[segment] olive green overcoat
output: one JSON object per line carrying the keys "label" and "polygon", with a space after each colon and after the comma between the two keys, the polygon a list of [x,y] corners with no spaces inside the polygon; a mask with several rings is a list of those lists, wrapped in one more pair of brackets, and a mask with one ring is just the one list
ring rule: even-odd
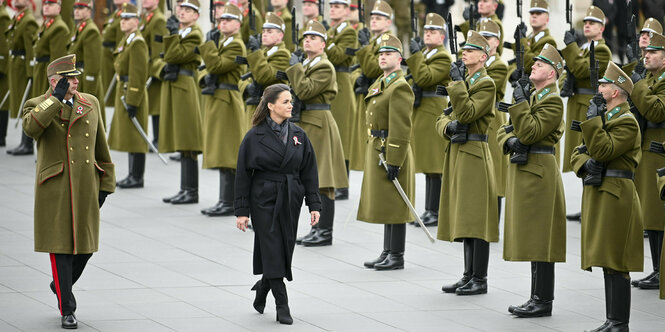
{"label": "olive green overcoat", "polygon": [[125,107],[122,102],[121,97],[125,97],[125,102],[129,105],[137,107],[136,118],[145,132],[147,132],[149,102],[145,85],[149,72],[148,64],[149,60],[148,49],[146,42],[141,33],[137,31],[124,36],[114,53],[115,60],[114,64],[116,75],[128,78],[127,82],[119,78],[115,92],[115,109],[109,135],[109,147],[114,150],[136,153],[148,153],[148,146],[132,122]]}
{"label": "olive green overcoat", "polygon": [[[534,35],[532,31],[527,37],[521,39],[521,45],[524,49],[523,57],[524,65],[524,71],[527,76],[531,73],[534,62],[534,58],[540,54],[545,44],[550,44],[556,48],[557,46],[556,42],[553,36],[550,35],[549,29],[546,29]],[[513,62],[508,69],[508,77],[516,70],[516,62]],[[516,44],[513,44],[513,52],[515,52]]]}
{"label": "olive green overcoat", "polygon": [[100,225],[98,196],[100,191],[114,192],[116,183],[114,165],[111,160],[103,124],[100,117],[98,98],[88,94],[78,93],[73,97],[73,107],[69,107],[52,96],[50,89],[45,95],[28,100],[23,110],[22,123],[24,132],[37,142],[37,154],[34,208],[34,251],[62,254],[81,254],[92,253],[98,250]]}
{"label": "olive green overcoat", "polygon": [[357,219],[364,222],[386,224],[403,224],[414,220],[413,216],[394,185],[392,181],[388,180],[385,167],[379,163],[379,153],[383,152],[387,165],[400,166],[398,180],[412,204],[415,204],[415,176],[411,146],[412,117],[414,96],[412,89],[404,78],[403,72],[399,69],[387,76],[382,75],[370,86],[368,95],[365,99],[367,114],[366,130],[384,130],[388,132],[387,138],[373,137],[368,138],[366,150],[366,158]]}
{"label": "olive green overcoat", "polygon": [[[490,123],[488,131],[488,143],[493,162],[496,185],[496,190],[499,197],[505,197],[506,180],[508,164],[508,157],[504,154],[502,149],[499,145],[497,138],[497,132],[506,122],[506,114],[495,109],[494,111],[495,115]],[[493,55],[486,62],[487,75],[493,79],[496,89],[496,93],[495,106],[504,99],[506,84],[508,80],[507,65],[500,57]]]}
{"label": "olive green overcoat", "polygon": [[[657,183],[661,200],[665,200],[665,176],[658,176]],[[665,245],[661,250],[660,271],[660,275],[665,275]],[[665,278],[660,278],[660,299],[665,299]]]}
{"label": "olive green overcoat", "polygon": [[[649,152],[649,145],[651,141],[661,142],[665,140],[665,69],[654,74],[648,73],[646,77],[636,83],[631,95],[631,99],[642,116],[649,122],[643,134],[642,157],[636,170],[635,185],[639,196],[643,214],[643,225],[645,230],[652,230],[661,231],[665,230],[665,210],[658,194],[657,184],[654,180],[653,175],[657,169],[665,166],[665,154]],[[652,124],[656,128],[649,128]]]}
{"label": "olive green overcoat", "polygon": [[[26,9],[21,12],[17,12],[13,18],[5,34],[10,52],[9,61],[9,90],[10,88],[9,105],[10,117],[15,118],[19,116],[19,109],[22,98],[26,89],[28,78],[33,78],[33,67],[30,63],[34,57],[33,39],[37,36],[38,25],[32,12],[30,9]],[[23,52],[22,56],[13,52]],[[30,90],[27,95],[30,96]]]}
{"label": "olive green overcoat", "polygon": [[450,142],[450,137],[445,134],[445,128],[452,121],[457,120],[461,123],[469,125],[468,134],[488,135],[489,125],[494,118],[495,86],[493,81],[488,75],[483,66],[475,73],[467,77],[465,81],[450,82],[447,89],[453,109],[450,115],[441,114],[437,121],[436,126],[438,134],[448,141],[444,155],[437,238],[446,241],[460,241],[464,238],[476,238],[491,242],[498,242],[498,205],[492,158],[487,143],[478,141],[469,141],[463,144]]}
{"label": "olive green overcoat", "polygon": [[236,86],[235,90],[216,88],[214,95],[204,95],[203,142],[203,168],[236,168],[239,148],[247,129],[246,115],[241,94],[237,87],[239,78],[246,70],[246,66],[234,62],[237,56],[246,57],[246,50],[240,32],[219,41],[219,48],[213,41],[209,41],[200,46],[200,52],[206,67],[206,72],[217,76],[217,82],[231,86]]}
{"label": "olive green overcoat", "polygon": [[[601,186],[584,186],[582,200],[581,261],[581,269],[590,270],[593,266],[607,268],[621,272],[643,271],[644,250],[642,211],[634,182],[630,179],[604,177]],[[607,169],[621,170],[634,172],[641,158],[639,125],[630,111],[628,103],[624,103],[605,113],[605,127],[601,118],[597,116],[581,123],[582,134],[588,153],[581,154],[577,148],[573,152],[571,163],[577,176],[583,178],[586,174],[584,163],[592,158],[605,164]]]}
{"label": "olive green overcoat", "polygon": [[102,44],[101,35],[96,25],[92,19],[89,19],[78,23],[73,31],[70,31],[70,43],[67,50],[67,54],[76,54],[76,66],[83,73],[79,78],[79,83],[77,91],[93,95],[99,97],[100,106],[103,122],[106,126],[106,114],[103,99],[104,93],[102,85]]}
{"label": "olive green overcoat", "polygon": [[163,51],[163,38],[169,34],[165,25],[166,20],[162,11],[158,8],[150,12],[146,12],[142,16],[139,29],[147,44],[150,59],[148,64],[149,68],[150,85],[148,87],[148,115],[159,115],[161,104],[161,86],[162,82],[159,78],[161,72],[157,71],[159,66],[160,55]]}
{"label": "olive green overcoat", "polygon": [[[314,111],[303,111],[301,115],[301,121],[297,124],[305,131],[311,142],[316,156],[319,179],[319,188],[348,188],[348,183],[341,140],[338,127],[330,111],[312,110]],[[330,104],[337,94],[337,87],[333,65],[329,62],[325,53],[309,61],[305,60],[303,64],[298,63],[288,68],[286,72],[293,89],[303,104]]]}
{"label": "olive green overcoat", "polygon": [[[103,25],[102,36],[102,44],[103,48],[102,55],[103,59],[102,64],[102,82],[104,94],[106,94],[114,75],[115,75],[113,61],[113,53],[124,35],[120,28],[121,15],[122,11],[121,9],[117,9],[116,11],[110,14]],[[111,93],[111,97],[115,95],[114,89]],[[105,96],[100,96],[102,100]]]}
{"label": "olive green overcoat", "polygon": [[[442,114],[443,109],[447,107],[448,97],[436,97],[423,95],[419,107],[413,109],[411,146],[414,157],[414,169],[415,173],[440,174],[443,167],[444,140],[437,134],[435,125],[437,117]],[[413,82],[422,89],[424,93],[431,94],[436,91],[437,84],[445,86],[450,82],[449,72],[451,57],[443,45],[439,46],[430,50],[425,49],[410,56],[406,61],[408,67],[413,77]]]}
{"label": "olive green overcoat", "polygon": [[70,35],[67,26],[60,15],[50,19],[45,19],[38,33],[38,37],[34,43],[34,50],[35,62],[33,68],[33,77],[31,97],[41,96],[49,87],[47,76],[47,68],[50,62],[67,54],[67,41]]}
{"label": "olive green overcoat", "polygon": [[[251,31],[249,24],[250,20],[249,19],[249,8],[245,8],[243,11],[243,19],[241,25],[241,29],[240,31],[244,45],[247,45],[248,40],[250,35],[257,34],[261,34],[262,30],[262,27],[264,23],[264,18],[257,6],[257,4],[253,4],[254,21],[255,31]],[[284,38],[288,37],[285,34]]]}
{"label": "olive green overcoat", "polygon": [[[564,262],[566,253],[566,213],[564,191],[560,170],[554,154],[536,154],[528,153],[528,164],[522,165],[507,163],[506,203],[503,260],[514,261]],[[555,83],[533,93],[530,102],[523,101],[510,107],[509,112],[514,131],[508,134],[502,126],[498,131],[499,145],[505,153],[510,151],[503,148],[510,137],[518,137],[521,142],[526,145],[542,147],[555,147],[563,134],[563,102],[559,94]]]}

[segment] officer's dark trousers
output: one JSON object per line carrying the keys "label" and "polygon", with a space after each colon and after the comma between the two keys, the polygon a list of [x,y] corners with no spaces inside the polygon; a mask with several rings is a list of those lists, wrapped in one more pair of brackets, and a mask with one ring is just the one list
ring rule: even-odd
{"label": "officer's dark trousers", "polygon": [[50,258],[55,289],[56,294],[61,315],[69,315],[76,311],[76,301],[72,291],[72,286],[79,278],[92,254],[79,254],[75,255],[69,254],[56,254],[50,253]]}

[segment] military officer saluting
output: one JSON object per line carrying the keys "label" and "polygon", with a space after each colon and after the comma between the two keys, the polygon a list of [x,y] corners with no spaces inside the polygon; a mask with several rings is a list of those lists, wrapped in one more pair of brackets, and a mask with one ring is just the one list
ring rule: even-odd
{"label": "military officer saluting", "polygon": [[291,52],[295,50],[295,47],[298,42],[293,40],[292,35],[292,22],[293,18],[287,6],[289,0],[269,0],[273,8],[273,12],[279,16],[284,22],[286,28],[285,31],[285,35],[288,37],[284,40],[285,46]]}
{"label": "military officer saluting", "polygon": [[[7,29],[5,35],[9,49],[9,87],[10,93],[8,102],[10,114],[10,118],[17,118],[19,116],[19,108],[25,91],[26,91],[28,80],[32,80],[33,76],[33,61],[34,55],[33,40],[36,36],[38,26],[34,16],[30,8],[30,4],[28,0],[16,0],[13,2],[16,12]],[[33,154],[33,139],[22,132],[21,141],[20,145],[13,149],[8,149],[6,153],[16,155],[29,155]]]}
{"label": "military officer saluting", "polygon": [[[51,291],[57,296],[61,318],[61,327],[68,329],[78,328],[75,315],[76,301],[72,292],[72,286],[80,277],[87,262],[99,246],[100,209],[108,194],[115,191],[115,174],[106,140],[104,128],[100,116],[100,104],[95,96],[77,92],[78,81],[76,77],[82,73],[75,67],[76,60],[75,55],[68,55],[51,61],[46,70],[49,87],[42,95],[27,101],[22,111],[23,131],[37,141],[37,151],[34,222],[34,251],[49,253],[54,282],[50,284]],[[58,199],[54,199],[54,193],[58,193]]]}
{"label": "military officer saluting", "polygon": [[[104,24],[102,33],[103,39],[102,38],[103,53],[102,69],[103,89],[105,93],[108,93],[109,87],[114,76],[113,53],[121,39],[124,37],[124,33],[120,29],[120,16],[122,12],[122,5],[131,1],[128,0],[113,0],[113,4],[117,9],[112,13],[108,17]],[[111,95],[115,95],[114,90],[111,90]]]}
{"label": "military officer saluting", "polygon": [[633,89],[633,81],[617,66],[612,61],[600,80],[599,95],[592,99],[586,113],[587,120],[581,123],[582,135],[587,148],[578,147],[574,150],[571,161],[572,167],[578,177],[583,178],[581,249],[581,268],[590,271],[593,266],[602,267],[605,281],[606,321],[596,331],[628,331],[631,292],[629,272],[643,270],[643,251],[642,212],[640,208],[640,201],[633,181],[635,169],[641,158],[639,125],[631,112],[627,100]]}
{"label": "military officer saluting", "polygon": [[[201,210],[201,213],[211,216],[233,215],[234,211],[233,205],[235,177],[235,172],[239,147],[246,132],[247,124],[242,97],[238,88],[239,77],[245,72],[246,65],[241,65],[236,62],[236,57],[246,57],[246,50],[240,34],[241,23],[243,18],[241,10],[231,3],[227,3],[220,17],[221,21],[220,28],[223,37],[219,42],[219,47],[211,40],[202,45],[198,49],[206,66],[206,71],[201,73],[205,86],[214,86],[209,91],[204,93],[205,107],[203,122],[203,168],[220,169],[220,185],[219,200],[217,204],[210,208]],[[212,76],[213,81],[208,83]]]}
{"label": "military officer saluting", "polygon": [[[75,29],[70,33],[71,37],[67,52],[71,54],[75,54],[77,58],[77,68],[83,73],[78,87],[78,91],[101,97],[104,96],[102,84],[102,39],[101,34],[91,17],[93,2],[92,0],[78,0],[74,5],[74,17],[76,21]],[[106,126],[106,114],[103,99],[101,102],[102,121]]]}
{"label": "military officer saluting", "polygon": [[316,21],[310,21],[306,26],[304,34],[303,48],[307,58],[300,64],[298,55],[293,54],[290,61],[290,67],[285,71],[294,93],[299,99],[302,105],[301,116],[299,125],[306,133],[312,143],[316,156],[319,181],[319,190],[322,203],[321,218],[317,227],[313,227],[309,234],[299,243],[306,246],[321,246],[332,245],[333,233],[333,224],[335,208],[335,188],[341,188],[348,187],[348,179],[345,172],[344,158],[339,129],[330,111],[330,104],[337,94],[337,85],[334,67],[327,58],[325,51],[327,34],[322,24]]}
{"label": "military officer saluting", "polygon": [[425,211],[421,218],[424,225],[433,226],[438,223],[439,205],[441,185],[441,173],[443,169],[443,161],[444,141],[439,137],[433,124],[446,106],[448,101],[446,97],[437,95],[435,90],[437,85],[446,85],[450,82],[449,69],[451,62],[451,57],[443,44],[445,37],[445,20],[439,15],[435,13],[428,13],[425,19],[423,38],[424,44],[420,43],[415,37],[410,40],[410,49],[411,55],[406,62],[413,78],[413,84],[418,87],[414,92],[420,96],[414,97],[418,104],[414,106],[412,117],[412,146],[414,157],[414,172],[426,174]]}
{"label": "military officer saluting", "polygon": [[499,143],[504,153],[512,155],[507,174],[506,211],[504,238],[504,259],[510,261],[531,261],[531,292],[529,300],[522,305],[509,307],[509,312],[519,317],[538,317],[551,315],[554,296],[554,262],[565,262],[566,246],[566,227],[564,190],[558,163],[555,157],[555,147],[563,133],[563,102],[558,93],[556,82],[564,67],[563,61],[555,46],[546,43],[542,51],[533,61],[530,79],[535,89],[532,95],[529,89],[518,84],[513,91],[514,105],[509,108],[512,127],[503,127],[498,131]]}
{"label": "military officer saluting", "polygon": [[179,204],[190,204],[198,202],[198,170],[197,155],[203,150],[202,133],[202,118],[197,85],[195,79],[200,61],[200,55],[194,53],[194,49],[201,44],[203,37],[202,33],[196,22],[199,16],[199,0],[184,0],[179,5],[178,18],[169,19],[166,26],[170,36],[163,37],[164,57],[159,62],[158,68],[162,82],[161,99],[159,148],[160,152],[181,152],[181,181],[180,190],[174,195],[163,199],[164,203]]}
{"label": "military officer saluting", "polygon": [[125,35],[121,40],[114,54],[115,60],[114,64],[117,77],[117,85],[114,104],[115,108],[109,136],[109,147],[114,150],[128,152],[129,173],[127,177],[117,182],[117,186],[121,188],[142,188],[144,184],[143,177],[145,169],[145,155],[148,150],[148,146],[132,122],[132,118],[136,118],[145,132],[147,131],[148,115],[148,98],[145,83],[148,77],[148,62],[149,58],[147,43],[138,29],[139,23],[139,15],[137,7],[129,3],[123,3],[120,19],[121,30]]}
{"label": "military officer saluting", "polygon": [[494,117],[495,85],[493,80],[488,76],[484,66],[491,48],[487,40],[475,31],[471,30],[467,35],[467,40],[463,48],[462,60],[454,62],[450,69],[451,83],[446,87],[452,107],[452,113],[439,116],[436,125],[439,135],[450,142],[444,152],[443,169],[438,234],[438,240],[464,242],[464,273],[462,279],[451,285],[442,286],[443,292],[464,295],[483,294],[487,292],[487,270],[489,258],[489,242],[498,242],[498,221],[496,192],[492,158],[489,150],[488,139],[488,128]]}
{"label": "military officer saluting", "polygon": [[642,133],[642,157],[637,168],[635,183],[640,200],[643,216],[644,229],[648,235],[653,268],[653,272],[643,279],[633,281],[632,285],[644,289],[659,289],[659,281],[661,277],[659,271],[660,259],[663,243],[663,236],[665,228],[665,214],[656,181],[652,176],[657,169],[665,165],[665,154],[650,152],[648,144],[653,141],[660,142],[665,141],[665,106],[663,102],[665,95],[665,37],[660,33],[649,32],[650,44],[645,48],[644,65],[647,72],[646,77],[642,79],[640,74],[633,72],[631,79],[636,83],[630,96],[639,113],[647,121],[646,127]]}
{"label": "military officer saluting", "polygon": [[164,14],[158,7],[159,0],[142,0],[143,12],[141,18],[139,30],[147,43],[148,51],[150,57],[148,65],[149,69],[148,102],[148,113],[151,118],[153,133],[153,143],[158,147],[161,89],[161,80],[159,79],[160,61],[160,55],[163,51],[163,37],[168,34],[165,24],[166,20]]}
{"label": "military officer saluting", "polygon": [[[377,259],[363,263],[366,267],[382,270],[404,269],[404,258],[406,231],[406,224],[414,219],[411,212],[392,182],[395,178],[399,181],[412,204],[415,199],[415,177],[411,147],[412,118],[414,95],[400,68],[403,50],[401,41],[392,34],[386,33],[380,37],[378,62],[383,74],[370,86],[368,95],[365,99],[366,107],[368,142],[367,140],[365,166],[357,219],[371,223],[384,224],[384,241],[383,250]],[[388,168],[387,175],[384,165],[380,163],[379,153],[383,155]]]}

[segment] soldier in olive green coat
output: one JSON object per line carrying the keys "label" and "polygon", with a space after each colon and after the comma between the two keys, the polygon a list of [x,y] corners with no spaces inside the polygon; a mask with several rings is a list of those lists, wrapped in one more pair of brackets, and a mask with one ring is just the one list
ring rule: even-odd
{"label": "soldier in olive green coat", "polygon": [[69,30],[67,26],[60,16],[60,6],[57,0],[45,0],[43,4],[44,20],[38,33],[38,37],[34,43],[33,80],[31,96],[34,97],[41,96],[48,88],[48,81],[46,77],[46,68],[51,60],[64,56],[67,52],[67,44],[65,41],[69,39]]}
{"label": "soldier in olive green coat", "polygon": [[601,80],[599,90],[603,97],[593,98],[586,113],[587,120],[581,123],[582,136],[586,145],[577,147],[573,152],[571,163],[577,176],[583,178],[581,248],[581,268],[590,271],[594,266],[603,268],[605,281],[606,321],[603,325],[605,331],[627,331],[629,322],[631,289],[629,272],[643,271],[643,241],[642,212],[638,195],[633,181],[635,169],[641,157],[639,126],[626,100],[634,88],[630,78],[611,61]]}
{"label": "soldier in olive green coat", "polygon": [[132,118],[136,118],[145,133],[147,132],[148,112],[148,98],[145,83],[149,74],[148,60],[149,62],[148,47],[146,41],[138,30],[139,22],[138,8],[131,4],[123,3],[120,26],[121,30],[125,34],[114,53],[115,61],[114,65],[117,78],[117,85],[114,104],[115,108],[109,134],[109,147],[114,150],[128,152],[129,174],[125,179],[118,181],[117,186],[121,188],[142,188],[144,184],[143,177],[145,169],[145,154],[148,150],[148,146],[132,122]]}
{"label": "soldier in olive green coat", "polygon": [[284,40],[285,46],[289,51],[293,52],[295,49],[295,47],[298,42],[293,40],[292,35],[292,22],[293,18],[287,6],[289,0],[270,0],[273,8],[273,12],[279,16],[284,22],[285,26],[285,36]]}
{"label": "soldier in olive green coat", "polygon": [[426,177],[425,211],[420,218],[425,226],[433,226],[438,223],[438,219],[441,184],[441,174],[443,167],[444,140],[438,136],[435,126],[436,120],[448,103],[447,97],[436,94],[436,87],[440,85],[445,86],[450,82],[449,69],[451,62],[451,57],[444,47],[445,29],[446,22],[439,14],[430,13],[425,17],[423,44],[419,42],[418,38],[412,38],[410,42],[411,55],[406,61],[408,67],[413,78],[413,89],[416,96],[412,119],[413,125],[411,146],[414,154],[414,167],[416,173],[424,173]]}
{"label": "soldier in olive green coat", "polygon": [[[77,67],[83,73],[79,82],[78,91],[94,95],[100,98],[104,96],[101,73],[102,61],[102,46],[101,35],[95,23],[91,18],[92,8],[93,4],[92,0],[80,0],[75,3],[74,14],[77,23],[75,28],[71,33],[70,43],[67,51],[72,54],[75,54],[77,59]],[[101,105],[102,121],[106,127],[106,114],[103,100],[100,100]]]}
{"label": "soldier in olive green coat", "polygon": [[475,2],[476,6],[475,11],[480,17],[474,17],[475,27],[470,27],[469,16],[470,14],[467,6],[462,15],[465,20],[459,27],[460,31],[466,36],[469,30],[479,30],[480,26],[482,22],[490,20],[494,22],[499,26],[500,32],[500,37],[499,35],[500,42],[496,52],[501,55],[503,51],[504,29],[501,21],[496,13],[499,4],[499,0],[484,0]]}
{"label": "soldier in olive green coat", "polygon": [[242,23],[240,31],[242,38],[243,43],[247,45],[250,36],[259,33],[257,29],[259,29],[263,26],[264,18],[260,10],[260,3],[257,4],[257,1],[253,1],[252,5],[252,9],[254,25],[253,27],[250,27],[250,20],[249,13],[250,9],[248,0],[238,0],[238,5],[241,9],[243,18],[242,19]]}
{"label": "soldier in olive green coat", "polygon": [[[6,135],[8,127],[9,113],[9,66],[9,46],[4,35],[0,35],[0,103],[3,103],[0,106],[0,147],[6,146]],[[0,0],[0,31],[6,32],[11,21],[11,19],[7,12],[4,0]]]}
{"label": "soldier in olive green coat", "polygon": [[[127,0],[113,0],[113,4],[117,9],[112,13],[110,13],[103,26],[102,37],[103,35],[102,43],[103,49],[102,54],[103,58],[102,65],[102,80],[103,90],[106,95],[114,75],[115,75],[113,61],[113,53],[117,47],[118,44],[124,35],[120,29],[120,19],[122,4],[130,2]],[[115,95],[113,88],[110,92],[111,97]],[[104,98],[104,96],[100,96],[100,98]]]}
{"label": "soldier in olive green coat", "polygon": [[149,68],[148,103],[149,108],[148,113],[151,117],[153,133],[153,144],[158,147],[159,131],[159,121],[161,102],[161,87],[162,83],[159,78],[160,74],[160,61],[159,63],[160,55],[163,51],[163,37],[168,34],[165,24],[166,20],[164,14],[157,6],[158,0],[146,0],[141,2],[144,10],[141,19],[139,30],[145,39],[148,46],[150,59],[148,64]]}
{"label": "soldier in olive green coat", "polygon": [[496,187],[493,169],[493,163],[488,144],[488,128],[494,117],[495,87],[493,80],[488,76],[484,66],[490,47],[486,39],[472,29],[467,35],[462,58],[451,65],[450,74],[452,82],[446,87],[452,107],[452,113],[440,115],[436,124],[437,131],[443,138],[450,141],[444,152],[443,171],[438,232],[437,238],[446,241],[464,241],[464,251],[465,269],[463,278],[454,284],[441,287],[444,292],[465,295],[483,294],[487,292],[487,269],[489,258],[489,242],[498,242],[498,224]]}
{"label": "soldier in olive green coat", "polygon": [[506,213],[504,236],[504,261],[530,261],[532,286],[529,301],[519,306],[510,306],[508,311],[520,317],[538,317],[551,315],[554,296],[554,262],[565,262],[566,246],[566,226],[564,189],[555,153],[556,144],[563,134],[563,102],[558,93],[556,82],[564,67],[563,61],[554,45],[546,44],[532,66],[530,79],[535,88],[533,94],[529,96],[529,84],[525,88],[517,82],[513,94],[516,103],[508,109],[512,124],[498,130],[499,145],[505,154],[511,154],[511,162],[507,169]]}
{"label": "soldier in olive green coat", "polygon": [[652,32],[662,34],[663,30],[662,25],[655,18],[648,18],[644,23],[639,35],[638,45],[640,49],[639,51],[632,51],[633,46],[630,44],[626,46],[626,53],[629,63],[622,66],[622,70],[627,73],[632,73],[634,70],[644,78],[647,73],[644,67],[644,56],[646,52],[645,49],[650,43],[650,33]]}
{"label": "soldier in olive green coat", "polygon": [[335,202],[334,188],[348,188],[348,179],[345,172],[344,158],[339,129],[330,111],[330,104],[337,94],[337,87],[334,68],[323,51],[326,45],[326,29],[318,22],[311,20],[305,28],[303,46],[307,58],[300,64],[298,55],[293,54],[290,63],[290,67],[286,70],[286,74],[295,95],[299,98],[302,105],[301,116],[299,124],[304,130],[312,143],[316,156],[319,179],[319,187],[322,203],[321,219],[318,227],[313,227],[308,237],[302,239],[301,244],[308,246],[323,246],[332,244],[332,238]]}
{"label": "soldier in olive green coat", "polygon": [[243,101],[238,88],[239,77],[245,72],[246,66],[236,63],[236,57],[246,57],[246,50],[240,34],[242,14],[239,8],[233,4],[227,3],[220,16],[221,21],[220,28],[223,37],[219,42],[219,47],[212,41],[208,41],[199,47],[199,51],[206,66],[206,71],[201,73],[203,82],[199,79],[201,87],[213,85],[213,89],[204,89],[205,108],[203,122],[203,168],[220,169],[220,184],[219,201],[215,206],[201,210],[202,213],[211,216],[233,215],[235,172],[239,148],[247,129]]}

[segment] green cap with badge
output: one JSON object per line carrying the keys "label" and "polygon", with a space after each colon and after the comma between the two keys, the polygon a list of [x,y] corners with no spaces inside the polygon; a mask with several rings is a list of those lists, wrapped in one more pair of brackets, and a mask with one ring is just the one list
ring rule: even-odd
{"label": "green cap with badge", "polygon": [[587,10],[584,18],[583,21],[591,21],[600,23],[604,25],[605,23],[605,15],[603,11],[598,7],[594,6],[590,6]]}
{"label": "green cap with badge", "polygon": [[650,43],[646,48],[647,51],[650,51],[665,50],[665,36],[662,34],[655,32],[651,32],[649,33],[650,39]]}
{"label": "green cap with badge", "polygon": [[400,40],[395,36],[390,33],[384,33],[380,38],[380,44],[377,53],[384,52],[396,51],[401,54],[403,53],[402,44]]}
{"label": "green cap with badge", "polygon": [[80,75],[81,73],[75,66],[76,62],[76,58],[75,54],[71,54],[59,58],[53,61],[48,65],[47,70],[47,77],[54,75],[58,75],[70,77]]}
{"label": "green cap with badge", "polygon": [[563,73],[564,67],[563,59],[558,51],[555,47],[548,43],[546,43],[541,51],[539,55],[533,58],[534,61],[542,61],[553,66],[559,76]]}
{"label": "green cap with badge", "polygon": [[473,30],[468,30],[466,42],[462,48],[462,49],[467,50],[480,50],[487,54],[490,52],[490,47],[488,41],[479,33]]}
{"label": "green cap with badge", "polygon": [[610,61],[606,70],[602,78],[597,82],[602,83],[611,83],[616,85],[627,92],[628,94],[632,93],[633,87],[633,83],[629,76],[620,68],[614,63],[615,62]]}

